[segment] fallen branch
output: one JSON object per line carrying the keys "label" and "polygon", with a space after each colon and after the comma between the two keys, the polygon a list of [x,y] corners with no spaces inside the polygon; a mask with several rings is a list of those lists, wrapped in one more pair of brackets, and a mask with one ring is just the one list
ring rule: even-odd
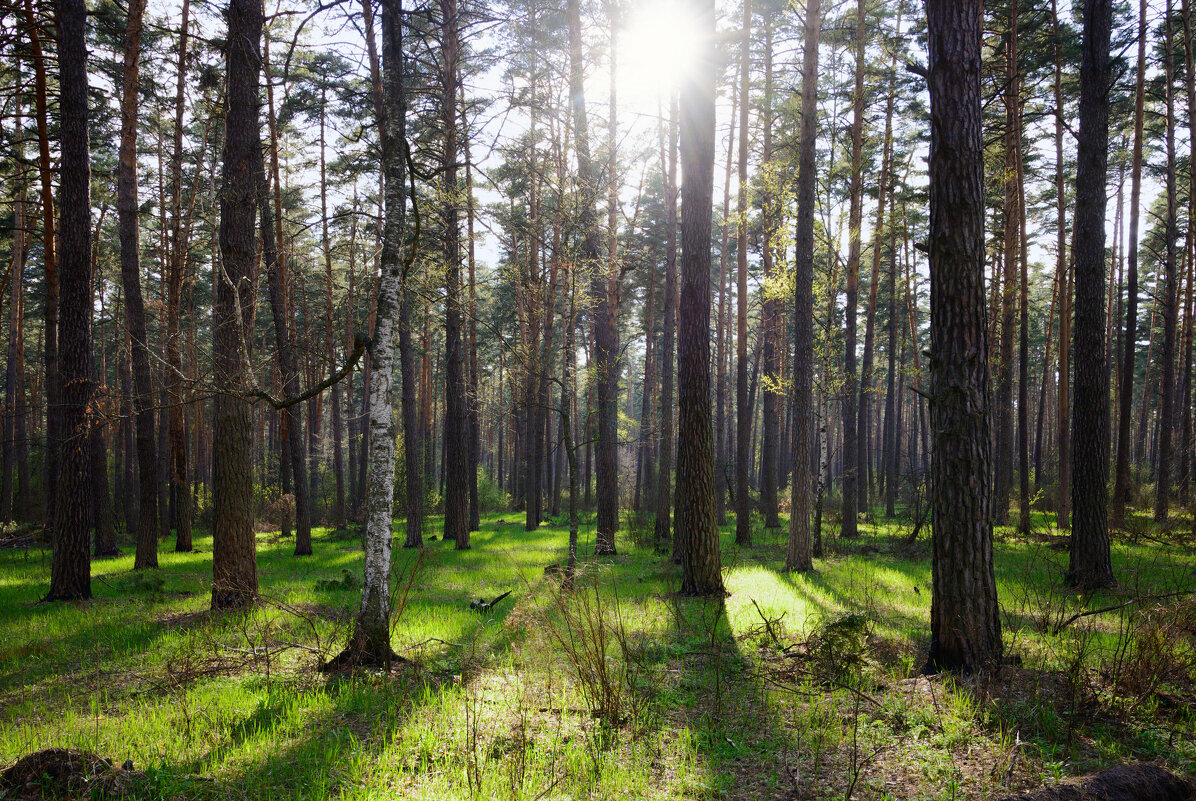
{"label": "fallen branch", "polygon": [[1062,622],[1055,628],[1053,633],[1057,635],[1064,629],[1081,618],[1119,610],[1126,607],[1148,601],[1163,600],[1196,594],[1196,590],[1184,590],[1167,593],[1140,596],[1121,603],[1107,606],[1098,609],[1079,612],[1074,614]]}

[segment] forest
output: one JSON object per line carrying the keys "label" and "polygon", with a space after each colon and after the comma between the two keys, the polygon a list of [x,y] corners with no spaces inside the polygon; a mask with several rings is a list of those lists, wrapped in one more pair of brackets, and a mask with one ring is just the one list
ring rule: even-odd
{"label": "forest", "polygon": [[0,429],[0,799],[975,799],[1196,801],[1196,45],[1190,0],[175,0],[0,0],[0,342],[5,350]]}

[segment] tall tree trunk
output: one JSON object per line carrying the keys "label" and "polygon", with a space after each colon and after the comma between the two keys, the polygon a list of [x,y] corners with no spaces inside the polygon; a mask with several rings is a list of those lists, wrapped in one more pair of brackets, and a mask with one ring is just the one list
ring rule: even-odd
{"label": "tall tree trunk", "polygon": [[575,148],[580,187],[580,213],[582,234],[581,267],[591,273],[590,296],[594,344],[593,360],[597,399],[597,444],[596,448],[597,500],[596,553],[615,554],[615,534],[618,524],[617,382],[618,374],[618,351],[614,302],[609,285],[614,279],[601,264],[596,203],[599,183],[597,172],[591,159],[584,87],[584,71],[579,0],[568,0],[567,8],[570,52],[569,84],[573,105]]}
{"label": "tall tree trunk", "polygon": [[139,88],[139,66],[144,0],[132,0],[128,5],[121,107],[121,130],[118,172],[118,213],[120,234],[121,268],[127,323],[132,344],[133,396],[139,477],[139,521],[134,569],[156,568],[159,513],[158,461],[151,359],[140,278],[137,167],[137,129]]}
{"label": "tall tree trunk", "polygon": [[254,217],[258,187],[256,163],[259,132],[259,78],[262,67],[261,50],[263,6],[254,0],[230,0],[228,12],[227,95],[219,233],[222,271],[215,281],[213,364],[217,388],[213,416],[213,566],[212,609],[239,608],[252,604],[257,594],[256,556],[253,525],[250,405],[240,396],[247,383],[249,368],[245,344],[252,321],[251,295],[257,251]]}
{"label": "tall tree trunk", "polygon": [[1059,305],[1059,337],[1057,450],[1059,455],[1058,491],[1056,506],[1056,526],[1062,528],[1071,528],[1071,503],[1072,461],[1070,441],[1070,376],[1073,285],[1071,263],[1074,253],[1069,257],[1067,246],[1066,195],[1064,177],[1063,135],[1066,127],[1064,118],[1065,110],[1062,86],[1063,46],[1057,12],[1057,0],[1052,0],[1052,16],[1054,48],[1054,78],[1055,122],[1054,131],[1055,153],[1056,221],[1056,268],[1062,299]]}
{"label": "tall tree trunk", "polygon": [[[0,523],[23,519],[24,504],[21,500],[23,493],[28,491],[28,487],[18,485],[17,492],[13,492],[14,472],[17,462],[17,441],[23,434],[20,427],[24,424],[17,416],[17,397],[24,394],[23,356],[22,347],[24,275],[27,245],[26,240],[26,191],[23,183],[18,183],[13,204],[13,238],[10,274],[10,293],[5,378],[3,472],[0,480]],[[22,130],[20,98],[16,100],[16,130]],[[17,158],[21,159],[23,149],[18,141],[15,147]]]}
{"label": "tall tree trunk", "polygon": [[91,374],[92,346],[90,173],[87,93],[86,8],[84,0],[58,0],[55,7],[58,34],[58,62],[60,74],[59,135],[61,145],[60,176],[60,202],[62,258],[60,278],[61,299],[58,350],[61,384],[58,400],[63,437],[58,479],[55,492],[52,537],[51,585],[45,600],[71,600],[91,598],[89,538],[92,523],[90,437],[94,380]]}
{"label": "tall tree trunk", "polygon": [[473,188],[473,172],[470,142],[471,138],[463,82],[459,80],[462,129],[462,140],[465,163],[465,194],[467,225],[467,245],[469,292],[468,339],[467,417],[469,446],[468,459],[469,512],[469,527],[471,532],[480,530],[480,512],[478,486],[478,473],[481,457],[479,410],[479,370],[477,339],[476,248],[475,231],[475,212]]}
{"label": "tall tree trunk", "polygon": [[1115,480],[1111,514],[1113,526],[1121,526],[1125,519],[1125,509],[1130,491],[1131,433],[1136,350],[1138,335],[1138,247],[1142,169],[1147,29],[1146,24],[1147,0],[1139,0],[1137,67],[1132,155],[1126,290],[1121,383],[1119,387],[1118,431]]}
{"label": "tall tree trunk", "polygon": [[[390,646],[390,580],[395,457],[395,427],[392,400],[393,355],[396,329],[404,298],[403,286],[411,260],[403,261],[402,242],[406,221],[406,121],[407,105],[403,83],[402,12],[400,0],[382,0],[382,64],[379,70],[374,44],[372,0],[362,0],[371,65],[375,114],[380,134],[385,206],[382,234],[381,272],[378,281],[372,341],[369,346],[370,378],[367,393],[369,400],[368,484],[366,490],[367,516],[365,540],[365,561],[362,600],[350,643],[338,661],[388,667],[396,657]],[[419,234],[417,213],[415,235]],[[404,417],[410,411],[404,403]]]}
{"label": "tall tree trunk", "polygon": [[789,534],[785,570],[813,570],[814,543],[811,538],[810,524],[812,471],[811,466],[811,450],[813,406],[813,281],[817,127],[818,51],[821,28],[821,0],[807,0],[805,18],[800,140],[798,155],[797,217],[795,239],[795,322],[793,376],[793,414],[791,506]]}
{"label": "tall tree trunk", "polygon": [[440,88],[440,109],[443,128],[442,177],[448,196],[441,205],[443,257],[446,269],[445,330],[445,450],[444,537],[455,541],[457,550],[470,548],[468,460],[469,448],[463,339],[462,335],[461,260],[459,237],[458,177],[457,164],[459,153],[457,91],[457,80],[459,41],[459,8],[457,0],[439,0],[441,19]]}
{"label": "tall tree trunk", "polygon": [[[321,240],[325,269],[325,304],[324,315],[325,331],[324,354],[326,368],[330,373],[335,370],[334,321],[332,251],[328,228],[326,161],[326,89],[321,87],[319,119],[320,151],[319,156],[320,178]],[[332,518],[335,530],[343,530],[345,523],[345,493],[341,386],[339,381],[330,388],[332,409],[333,461],[335,488],[333,501]]]}
{"label": "tall tree trunk", "polygon": [[654,530],[654,536],[657,548],[662,548],[672,539],[672,559],[679,563],[682,557],[682,538],[672,536],[673,474],[675,452],[674,401],[674,366],[678,295],[677,290],[677,155],[679,137],[678,102],[676,95],[671,93],[668,132],[667,162],[664,195],[666,235],[666,265],[663,325],[661,350],[660,452]]}
{"label": "tall tree trunk", "polygon": [[682,550],[682,594],[721,597],[724,593],[714,496],[714,460],[710,374],[711,252],[711,211],[713,200],[716,61],[714,35],[714,0],[691,0],[690,6],[699,36],[692,70],[682,81],[680,96],[680,157],[683,180],[681,194],[682,275],[679,307],[678,378],[678,429],[686,433],[678,441],[677,472],[676,536],[685,540]]}
{"label": "tall tree trunk", "polygon": [[[263,72],[267,79],[266,85],[270,164],[269,169],[271,199],[264,194],[267,190],[264,167],[256,180],[260,196],[258,202],[263,241],[263,254],[266,265],[279,362],[285,394],[290,398],[300,395],[300,379],[294,332],[292,292],[284,246],[281,174],[278,152],[277,122],[270,68],[268,39],[263,51]],[[296,513],[296,535],[294,556],[312,555],[311,530],[311,513],[312,497],[303,441],[302,404],[292,404],[285,409],[287,446]],[[259,137],[255,142],[257,162],[263,161]],[[268,207],[272,199],[273,215]],[[255,163],[254,170],[258,170],[260,165]]]}
{"label": "tall tree trunk", "polygon": [[932,458],[933,526],[931,638],[928,668],[974,671],[999,660],[1002,648],[992,549],[992,444],[990,438],[988,352],[983,281],[984,259],[984,206],[981,86],[981,0],[928,0],[928,80],[931,102],[931,136],[929,170],[930,217],[929,246],[931,289],[930,417],[935,436]]}
{"label": "tall tree trunk", "polygon": [[[762,330],[762,367],[767,378],[762,391],[761,456],[760,496],[765,528],[776,528],[780,525],[777,497],[778,481],[778,449],[780,437],[776,387],[780,385],[780,361],[777,348],[778,332],[778,300],[767,291],[763,297]],[[764,68],[765,67],[762,129],[763,135],[762,168],[765,178],[762,200],[763,205],[762,260],[766,285],[774,274],[773,229],[776,213],[774,193],[772,187],[773,129],[773,23],[769,18],[765,26]]]}
{"label": "tall tree trunk", "polygon": [[1164,223],[1165,251],[1163,266],[1163,292],[1160,299],[1163,316],[1163,346],[1161,356],[1161,372],[1157,478],[1153,519],[1158,523],[1166,522],[1168,515],[1174,462],[1173,439],[1175,424],[1175,386],[1176,338],[1178,315],[1177,212],[1177,190],[1175,134],[1173,6],[1171,0],[1167,0],[1165,18],[1165,64],[1164,75],[1166,106],[1165,125],[1166,156],[1167,160],[1165,183],[1166,201],[1166,215]]}
{"label": "tall tree trunk", "polygon": [[1081,64],[1075,226],[1075,327],[1073,344],[1075,361],[1075,429],[1085,434],[1071,438],[1074,477],[1072,492],[1073,521],[1068,577],[1075,585],[1087,589],[1114,584],[1107,527],[1109,398],[1108,374],[1104,342],[1105,223],[1110,71],[1109,57],[1112,11],[1111,0],[1085,0],[1083,7],[1083,39]]}
{"label": "tall tree trunk", "polygon": [[863,89],[866,8],[864,0],[858,0],[855,22],[855,69],[853,97],[853,119],[851,127],[851,173],[849,183],[849,251],[846,266],[846,287],[844,337],[844,385],[842,397],[842,422],[844,433],[842,456],[844,463],[842,485],[842,521],[841,536],[850,538],[858,535],[858,489],[860,477],[860,454],[857,425],[857,320],[861,241],[862,199],[862,159],[864,102]]}
{"label": "tall tree trunk", "polygon": [[736,430],[736,544],[747,545],[751,543],[751,511],[749,487],[750,437],[752,418],[748,401],[748,360],[747,356],[748,302],[748,235],[747,231],[748,159],[748,133],[750,106],[750,46],[751,0],[743,0],[742,38],[740,58],[738,173],[738,189],[736,215],[737,223],[737,328],[736,343],[737,365],[736,402],[737,425]]}
{"label": "tall tree trunk", "polygon": [[45,366],[44,389],[46,414],[45,419],[44,499],[46,532],[55,531],[53,517],[56,505],[62,406],[59,399],[60,386],[58,361],[59,285],[55,207],[53,187],[54,175],[50,152],[49,121],[46,60],[41,44],[41,28],[34,12],[33,0],[24,0],[23,5],[26,29],[33,58],[35,85],[35,113],[39,151],[38,160],[41,194],[44,275],[43,348]]}
{"label": "tall tree trunk", "polygon": [[[716,324],[716,412],[715,421],[716,455],[715,478],[716,510],[720,527],[726,523],[726,500],[729,489],[727,474],[728,442],[726,393],[729,331],[728,324],[728,255],[731,224],[730,199],[731,174],[735,144],[737,89],[733,85],[731,103],[731,123],[728,127],[728,143],[724,177],[723,216],[719,276],[719,293]],[[663,140],[662,140],[662,164],[665,160]],[[670,206],[675,216],[675,202]],[[670,229],[669,236],[675,236],[675,231]],[[675,184],[673,188],[675,201]]]}
{"label": "tall tree trunk", "polygon": [[[893,154],[892,121],[896,92],[894,86],[889,86],[887,93],[884,134],[872,255],[868,310],[865,325],[865,336],[862,360],[858,415],[859,447],[857,461],[863,464],[865,451],[871,437],[870,416],[874,391],[873,378],[875,328],[883,237],[886,222],[885,213],[886,193],[891,196],[889,188]],[[894,514],[893,507],[889,504],[888,461],[889,448],[888,435],[890,424],[888,398],[892,390],[891,384],[886,395],[886,430],[882,452],[882,477],[885,481],[886,513],[891,518]],[[892,318],[896,300],[890,295],[890,331],[895,337],[895,324]],[[861,496],[867,509],[871,482],[866,482]],[[899,5],[895,31],[900,35],[903,7]],[[890,60],[890,73],[895,75],[897,68],[895,52]],[[891,218],[887,223],[892,229],[894,222]],[[890,354],[890,375],[893,362]],[[890,273],[895,269],[895,258]]]}
{"label": "tall tree trunk", "polygon": [[186,92],[186,65],[188,49],[189,0],[183,0],[178,45],[173,145],[171,159],[171,208],[170,259],[168,276],[166,358],[169,379],[166,388],[169,395],[170,471],[171,496],[174,500],[176,533],[175,550],[182,553],[192,551],[192,511],[189,487],[185,413],[183,402],[183,364],[179,338],[182,282],[187,260],[187,245],[183,229],[182,180],[182,143]]}

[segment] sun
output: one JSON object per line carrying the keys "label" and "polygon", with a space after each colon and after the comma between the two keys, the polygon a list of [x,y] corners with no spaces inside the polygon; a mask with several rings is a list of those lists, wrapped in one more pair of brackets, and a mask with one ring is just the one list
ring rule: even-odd
{"label": "sun", "polygon": [[618,89],[621,102],[655,104],[658,99],[665,98],[675,89],[695,63],[702,35],[693,20],[693,11],[677,0],[648,0],[637,4],[618,33]]}

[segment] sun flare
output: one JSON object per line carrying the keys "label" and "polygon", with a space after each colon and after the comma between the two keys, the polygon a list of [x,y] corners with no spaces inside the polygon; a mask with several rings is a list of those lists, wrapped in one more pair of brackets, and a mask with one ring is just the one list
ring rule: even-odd
{"label": "sun flare", "polygon": [[650,0],[636,8],[629,16],[619,36],[618,51],[618,89],[623,102],[655,102],[676,88],[680,81],[695,62],[701,35],[693,20],[692,12],[676,0]]}

